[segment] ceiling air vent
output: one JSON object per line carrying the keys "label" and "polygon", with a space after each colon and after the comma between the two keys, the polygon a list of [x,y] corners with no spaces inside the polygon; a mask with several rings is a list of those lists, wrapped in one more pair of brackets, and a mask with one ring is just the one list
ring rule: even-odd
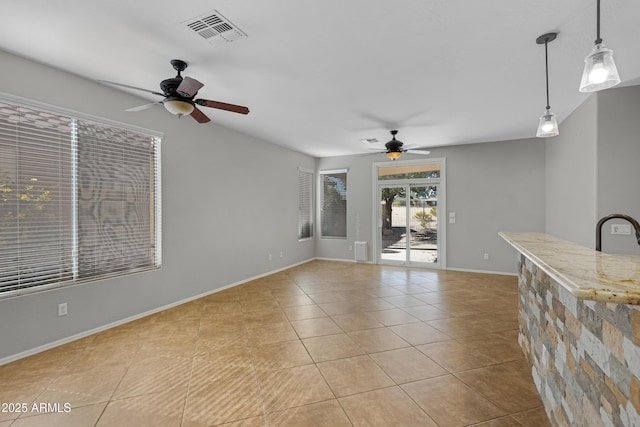
{"label": "ceiling air vent", "polygon": [[231,42],[248,36],[245,33],[232,23],[216,10],[184,22],[183,22],[188,28],[196,33],[209,42]]}

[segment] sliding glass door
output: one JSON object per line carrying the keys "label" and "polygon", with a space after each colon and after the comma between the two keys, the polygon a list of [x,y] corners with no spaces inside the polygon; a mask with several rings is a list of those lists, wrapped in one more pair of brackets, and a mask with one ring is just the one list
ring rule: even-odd
{"label": "sliding glass door", "polygon": [[380,251],[379,256],[380,260],[392,263],[411,264],[437,264],[438,257],[437,185],[408,185],[380,186],[380,219],[379,223]]}
{"label": "sliding glass door", "polygon": [[441,268],[441,223],[439,215],[440,164],[422,164],[401,169],[394,165],[387,168],[379,167],[378,174],[377,202],[379,205],[377,223],[377,239],[376,250],[378,263],[410,265]]}

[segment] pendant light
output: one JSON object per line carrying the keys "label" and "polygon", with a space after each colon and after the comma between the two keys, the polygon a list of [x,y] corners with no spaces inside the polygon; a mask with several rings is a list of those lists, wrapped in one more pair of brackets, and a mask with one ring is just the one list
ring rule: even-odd
{"label": "pendant light", "polygon": [[580,85],[579,92],[593,92],[609,88],[615,86],[621,82],[613,57],[613,51],[604,46],[600,33],[600,0],[597,0],[597,38],[593,49],[584,60],[585,64]]}
{"label": "pendant light", "polygon": [[556,116],[550,109],[549,98],[549,89],[548,66],[548,58],[547,47],[548,43],[556,39],[558,33],[548,33],[536,38],[536,44],[545,44],[545,55],[546,89],[546,99],[547,101],[546,108],[543,114],[540,118],[539,124],[536,136],[539,137],[550,137],[557,136],[559,133]]}

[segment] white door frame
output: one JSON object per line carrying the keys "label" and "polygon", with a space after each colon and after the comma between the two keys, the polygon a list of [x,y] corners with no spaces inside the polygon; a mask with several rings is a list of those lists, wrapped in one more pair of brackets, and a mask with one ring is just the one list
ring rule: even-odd
{"label": "white door frame", "polygon": [[[438,262],[435,264],[430,264],[426,267],[433,268],[446,269],[446,199],[446,158],[430,158],[428,159],[423,159],[399,161],[376,162],[372,163],[372,219],[373,252],[375,255],[374,263],[378,264],[385,263],[381,261],[381,236],[380,229],[381,225],[380,208],[380,186],[391,186],[399,184],[414,184],[423,185],[436,184],[438,187],[438,207],[437,211],[438,237]],[[394,166],[421,165],[424,164],[440,164],[440,178],[436,179],[403,180],[396,181],[392,180],[384,181],[379,181],[378,176],[379,168]]]}

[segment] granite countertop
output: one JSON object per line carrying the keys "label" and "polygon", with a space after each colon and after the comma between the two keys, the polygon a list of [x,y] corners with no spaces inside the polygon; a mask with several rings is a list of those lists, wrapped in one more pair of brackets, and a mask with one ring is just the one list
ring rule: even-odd
{"label": "granite countertop", "polygon": [[518,232],[499,232],[500,236],[577,298],[605,302],[640,305],[640,256],[634,255],[618,255],[602,253],[589,248],[542,233]]}

